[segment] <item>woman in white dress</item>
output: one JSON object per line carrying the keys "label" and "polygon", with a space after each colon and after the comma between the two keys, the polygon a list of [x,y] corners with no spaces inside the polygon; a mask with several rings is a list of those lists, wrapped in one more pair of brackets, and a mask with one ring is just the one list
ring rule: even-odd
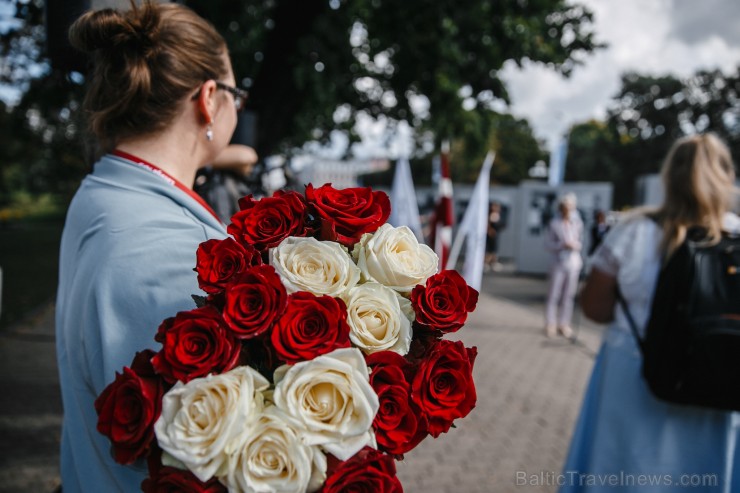
{"label": "woman in white dress", "polygon": [[662,173],[665,190],[665,202],[656,210],[631,214],[610,232],[592,258],[592,268],[581,298],[583,311],[589,318],[602,323],[611,322],[595,364],[562,476],[561,493],[579,491],[685,491],[687,486],[694,486],[695,491],[728,493],[740,490],[740,413],[671,404],[657,399],[650,391],[641,374],[642,357],[623,311],[615,306],[618,287],[626,300],[639,329],[643,329],[649,316],[653,293],[661,265],[683,240],[689,226],[704,226],[712,237],[718,238],[722,230],[740,232],[740,219],[732,212],[735,174],[729,150],[716,136],[707,133],[678,140],[667,157]]}

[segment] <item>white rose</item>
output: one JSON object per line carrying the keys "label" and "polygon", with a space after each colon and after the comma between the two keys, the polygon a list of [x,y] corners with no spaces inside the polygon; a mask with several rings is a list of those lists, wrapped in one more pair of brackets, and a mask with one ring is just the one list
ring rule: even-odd
{"label": "white rose", "polygon": [[369,383],[369,373],[361,352],[355,348],[343,348],[307,361],[279,367],[274,374],[275,383],[274,404],[295,420],[302,429],[302,438],[308,445],[318,445],[341,460],[347,460],[366,445],[375,446],[375,439],[372,429],[372,423],[379,406],[379,400]]}
{"label": "white rose", "polygon": [[242,431],[226,448],[228,473],[218,479],[228,487],[230,493],[244,492],[263,493],[277,492],[286,493],[292,492],[300,493],[317,491],[325,481],[327,464],[325,455],[318,447],[302,443],[300,437],[283,412],[274,406],[268,406],[256,422],[247,427],[242,427]]}
{"label": "white rose", "polygon": [[350,327],[350,338],[353,344],[367,354],[388,349],[404,356],[409,350],[412,337],[411,324],[401,307],[400,301],[401,297],[393,290],[375,282],[368,282],[351,289],[344,299],[347,305],[348,316],[347,320]]}
{"label": "white rose", "polygon": [[399,294],[398,297],[399,304],[402,312],[406,317],[411,324],[415,319],[416,315],[412,304],[410,299],[406,298]]}
{"label": "white rose", "polygon": [[186,384],[179,382],[163,397],[161,415],[154,428],[158,442],[162,449],[181,462],[202,481],[206,481],[215,475],[226,459],[224,449],[229,441],[238,433],[245,424],[255,420],[264,407],[264,400],[261,392],[269,387],[269,382],[253,368],[242,366],[225,373],[192,380]]}
{"label": "white rose", "polygon": [[279,274],[288,293],[300,291],[307,291],[317,295],[328,295],[334,297],[338,297],[357,284],[361,273],[358,268],[353,262],[347,250],[338,243],[328,241],[322,242],[314,238],[290,237],[284,240],[276,247],[270,250],[270,263]]}
{"label": "white rose", "polygon": [[389,224],[383,224],[373,235],[365,234],[354,248],[353,254],[365,280],[373,280],[403,294],[409,294],[416,284],[421,284],[438,271],[438,258],[432,249],[425,245],[419,243],[412,231],[406,226],[395,228]]}

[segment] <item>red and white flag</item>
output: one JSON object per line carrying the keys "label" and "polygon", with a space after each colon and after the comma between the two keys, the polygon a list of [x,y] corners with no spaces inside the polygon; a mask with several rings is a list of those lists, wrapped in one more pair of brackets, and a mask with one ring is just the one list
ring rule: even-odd
{"label": "red and white flag", "polygon": [[454,219],[453,210],[453,190],[450,172],[449,161],[449,144],[446,140],[442,145],[440,164],[440,176],[434,215],[432,225],[432,232],[431,243],[440,260],[439,265],[439,271],[443,270],[447,263],[452,242],[452,232]]}

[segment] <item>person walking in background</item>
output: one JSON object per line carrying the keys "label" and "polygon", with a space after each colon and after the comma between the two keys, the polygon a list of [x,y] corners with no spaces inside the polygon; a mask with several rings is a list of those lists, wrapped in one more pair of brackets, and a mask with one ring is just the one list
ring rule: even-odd
{"label": "person walking in background", "polygon": [[502,212],[501,204],[497,202],[491,202],[489,209],[488,224],[485,249],[485,263],[484,267],[486,271],[494,271],[499,270],[501,266],[498,262],[497,254],[499,241],[500,232],[505,228],[505,223]]}
{"label": "person walking in background", "polygon": [[84,105],[91,129],[105,154],[95,163],[92,173],[84,179],[69,208],[61,243],[56,313],[56,347],[64,412],[61,451],[61,474],[64,493],[138,491],[146,474],[146,464],[118,465],[113,460],[108,439],[96,431],[95,399],[114,378],[117,370],[130,364],[136,352],[152,345],[159,324],[174,313],[192,308],[191,294],[199,292],[195,268],[197,246],[208,239],[226,237],[225,227],[208,205],[191,190],[197,170],[215,159],[229,143],[237,121],[237,111],[244,103],[245,93],[236,87],[226,44],[214,27],[182,4],[146,2],[125,12],[108,9],[87,12],[69,29],[72,45],[93,56],[94,71],[89,78]]}
{"label": "person walking in background", "polygon": [[[729,150],[715,135],[708,134],[683,138],[673,145],[661,171],[666,198],[658,210],[644,209],[631,214],[610,231],[592,258],[592,268],[581,296],[581,304],[585,315],[600,323],[610,323],[593,370],[565,464],[566,477],[577,478],[562,486],[560,493],[614,491],[614,487],[590,485],[577,481],[578,475],[627,475],[634,477],[668,478],[675,487],[682,478],[692,477],[705,478],[697,492],[740,492],[740,413],[674,404],[655,398],[641,374],[642,356],[624,311],[615,309],[619,291],[628,304],[638,330],[644,333],[660,268],[683,241],[689,228],[696,225],[707,229],[709,239],[719,239],[722,230],[740,233],[740,218],[729,212],[733,200],[735,174]],[[673,491],[667,482],[641,487],[639,491]]]}
{"label": "person walking in background", "polygon": [[576,198],[574,194],[565,194],[558,202],[558,215],[551,220],[545,233],[545,247],[551,254],[551,260],[545,318],[545,336],[554,337],[558,332],[567,338],[572,337],[571,322],[574,304],[582,263],[581,253],[582,245],[583,224],[576,210]]}

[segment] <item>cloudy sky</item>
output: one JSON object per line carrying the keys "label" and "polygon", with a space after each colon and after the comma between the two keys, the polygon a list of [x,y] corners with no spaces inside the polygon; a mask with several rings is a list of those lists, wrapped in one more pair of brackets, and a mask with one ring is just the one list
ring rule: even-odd
{"label": "cloudy sky", "polygon": [[587,58],[584,65],[577,68],[568,80],[543,67],[531,64],[520,70],[514,65],[506,66],[504,74],[512,100],[510,111],[517,116],[527,118],[538,137],[546,140],[550,149],[573,123],[604,117],[611,98],[620,89],[620,74],[631,69],[641,74],[689,76],[699,68],[733,70],[740,62],[740,0],[577,0],[594,11],[596,39],[608,43],[608,47]]}

